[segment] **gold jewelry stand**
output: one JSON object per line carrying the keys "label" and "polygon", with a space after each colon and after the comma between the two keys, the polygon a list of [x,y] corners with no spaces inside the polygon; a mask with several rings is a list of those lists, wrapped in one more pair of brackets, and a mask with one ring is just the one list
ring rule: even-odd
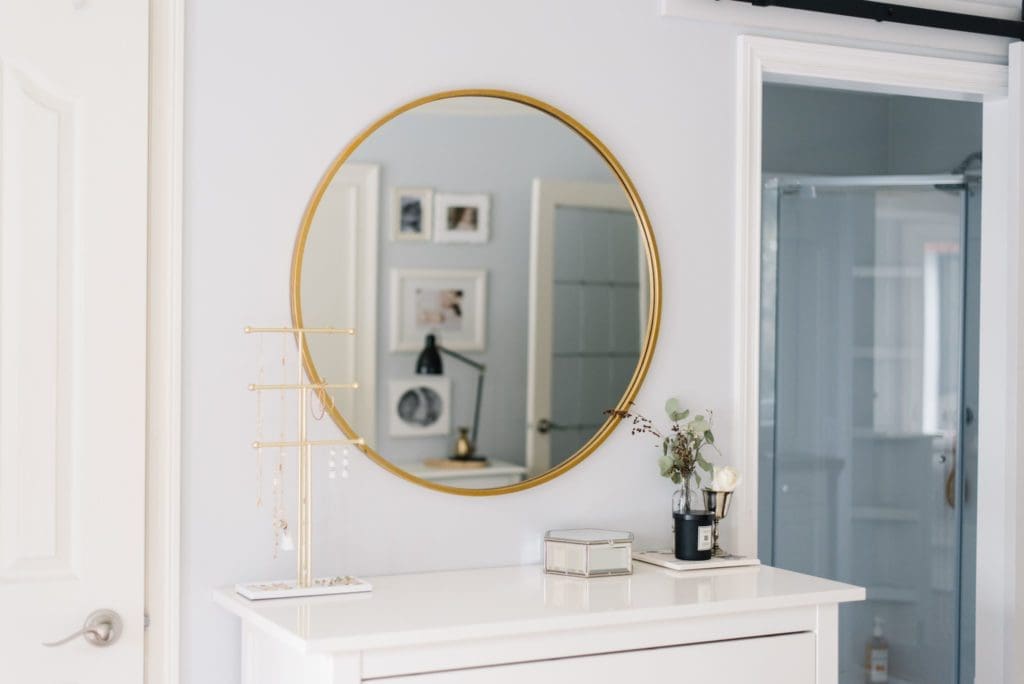
{"label": "gold jewelry stand", "polygon": [[256,441],[252,443],[253,449],[298,447],[299,451],[298,493],[299,505],[297,544],[297,580],[262,582],[236,585],[236,592],[249,600],[367,592],[372,590],[372,584],[348,575],[328,578],[312,578],[312,448],[316,446],[363,445],[363,439],[310,440],[307,436],[308,393],[313,390],[326,409],[326,389],[358,389],[358,383],[335,384],[302,382],[308,375],[305,362],[306,336],[310,334],[355,335],[355,330],[350,328],[258,327],[245,327],[245,334],[292,334],[296,336],[299,352],[300,382],[293,384],[249,384],[249,391],[297,390],[299,394],[298,427],[298,439],[294,441]]}

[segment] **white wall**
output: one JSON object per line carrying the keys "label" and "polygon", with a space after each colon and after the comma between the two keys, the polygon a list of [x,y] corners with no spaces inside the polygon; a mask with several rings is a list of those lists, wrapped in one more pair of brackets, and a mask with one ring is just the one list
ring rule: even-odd
{"label": "white wall", "polygon": [[[237,0],[194,0],[187,5],[184,416],[183,682],[230,683],[238,680],[238,627],[210,601],[211,588],[242,580],[291,576],[292,556],[272,562],[269,520],[255,511],[255,470],[249,444],[256,424],[245,385],[254,381],[257,349],[241,332],[245,324],[269,325],[288,322],[288,266],[298,222],[311,191],[333,156],[369,122],[406,100],[441,89],[480,86],[517,90],[549,101],[582,121],[604,140],[628,170],[648,208],[661,251],[665,300],[661,341],[637,404],[656,415],[668,395],[717,412],[719,443],[730,459],[736,386],[734,163],[735,28],[658,17],[656,1],[590,0],[483,2],[472,0],[254,3]],[[649,447],[619,431],[589,459],[555,482],[507,497],[458,498],[411,486],[363,459],[353,459],[351,478],[316,520],[318,572],[367,574],[520,563],[539,560],[541,533],[552,527],[594,525],[633,529],[641,545],[669,543],[671,485],[659,477]]]}

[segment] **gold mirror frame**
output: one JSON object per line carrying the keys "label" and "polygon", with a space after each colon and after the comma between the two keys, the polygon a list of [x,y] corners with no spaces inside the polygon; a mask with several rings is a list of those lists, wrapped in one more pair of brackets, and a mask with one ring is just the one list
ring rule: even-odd
{"label": "gold mirror frame", "polygon": [[[631,180],[616,158],[600,140],[584,126],[566,113],[551,105],[523,94],[497,89],[462,89],[440,92],[411,101],[384,115],[352,140],[333,161],[317,186],[303,215],[294,250],[291,272],[291,296],[292,320],[295,327],[303,327],[301,304],[301,278],[304,252],[309,231],[323,195],[339,169],[365,140],[382,126],[403,113],[427,103],[458,97],[489,97],[516,102],[544,112],[556,118],[583,138],[607,163],[627,193],[636,219],[642,231],[647,258],[650,297],[645,340],[639,361],[630,382],[616,408],[625,410],[632,404],[647,373],[659,335],[662,302],[660,262],[654,235],[644,206]],[[384,469],[408,481],[433,490],[465,496],[492,496],[521,491],[540,485],[565,473],[580,463],[597,449],[620,422],[619,418],[609,417],[593,436],[573,455],[558,465],[537,476],[512,485],[479,489],[455,487],[434,483],[412,475],[379,454],[367,444],[357,446],[363,453]],[[348,423],[335,406],[331,405],[327,409],[331,417],[349,439],[358,439],[359,435]],[[301,355],[311,383],[316,384],[322,381],[305,343]]]}

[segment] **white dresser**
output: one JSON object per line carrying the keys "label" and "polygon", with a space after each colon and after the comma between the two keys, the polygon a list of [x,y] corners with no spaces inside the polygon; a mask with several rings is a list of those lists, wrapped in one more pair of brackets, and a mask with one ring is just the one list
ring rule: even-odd
{"label": "white dresser", "polygon": [[539,566],[528,566],[374,577],[372,594],[250,602],[226,588],[215,593],[215,601],[242,620],[242,681],[246,684],[350,684],[381,679],[381,684],[544,684],[708,681],[717,684],[835,684],[837,680],[837,603],[864,600],[862,588],[763,566],[722,570],[675,572],[636,562],[633,576],[583,579],[545,575]]}

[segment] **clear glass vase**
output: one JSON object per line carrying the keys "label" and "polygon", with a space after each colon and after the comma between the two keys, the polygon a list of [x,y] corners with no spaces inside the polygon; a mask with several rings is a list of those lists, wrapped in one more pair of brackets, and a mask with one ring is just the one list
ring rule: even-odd
{"label": "clear glass vase", "polygon": [[683,513],[691,511],[691,490],[690,483],[692,475],[684,478],[679,488],[673,495],[673,513]]}

